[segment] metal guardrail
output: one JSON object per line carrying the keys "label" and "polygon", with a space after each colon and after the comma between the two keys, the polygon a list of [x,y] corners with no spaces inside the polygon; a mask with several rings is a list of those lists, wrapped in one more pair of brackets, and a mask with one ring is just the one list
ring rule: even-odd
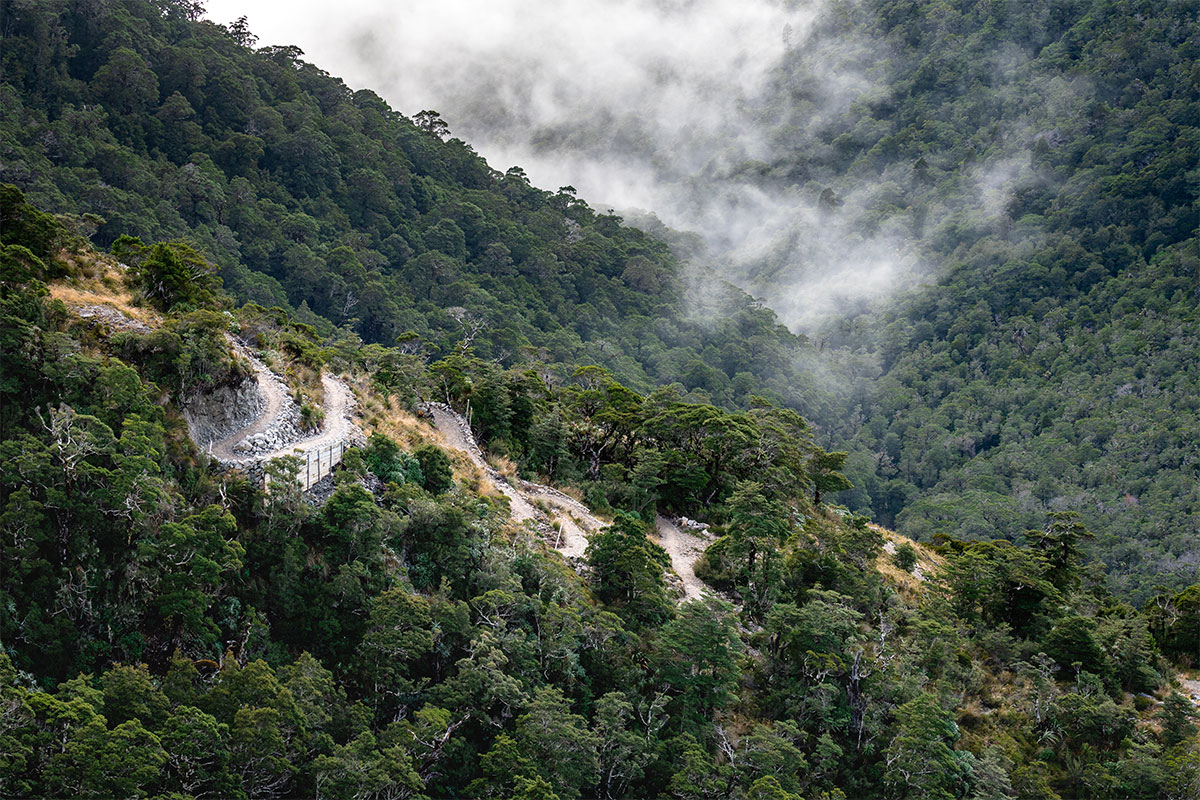
{"label": "metal guardrail", "polygon": [[[304,462],[297,464],[296,484],[302,494],[332,472],[333,468],[343,460],[343,456],[352,446],[348,440],[341,441],[312,450],[306,450],[298,446],[285,455],[270,459],[274,461],[280,458],[293,458]],[[262,468],[269,462],[264,461],[250,465],[251,470],[266,492],[271,493],[271,474]]]}

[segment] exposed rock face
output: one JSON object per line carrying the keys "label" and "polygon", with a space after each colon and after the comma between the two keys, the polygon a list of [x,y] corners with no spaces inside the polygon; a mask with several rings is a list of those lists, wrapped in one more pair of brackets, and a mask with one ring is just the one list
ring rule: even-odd
{"label": "exposed rock face", "polygon": [[85,305],[75,310],[80,318],[102,323],[114,330],[129,330],[141,333],[146,333],[150,331],[149,327],[140,321],[133,319],[117,309],[106,305]]}
{"label": "exposed rock face", "polygon": [[232,454],[238,458],[248,458],[278,451],[287,445],[304,438],[305,434],[302,429],[300,410],[289,389],[279,377],[241,343],[234,340],[233,344],[238,355],[248,360],[252,367],[259,394],[265,398],[265,406],[259,408],[259,414],[249,419],[254,419],[266,410],[270,412],[270,416],[262,426],[246,432],[245,438],[232,447]]}
{"label": "exposed rock face", "polygon": [[236,385],[220,387],[213,391],[189,398],[182,403],[184,416],[192,438],[202,450],[207,450],[210,445],[225,438],[248,425],[262,414],[266,405],[266,401],[253,375]]}

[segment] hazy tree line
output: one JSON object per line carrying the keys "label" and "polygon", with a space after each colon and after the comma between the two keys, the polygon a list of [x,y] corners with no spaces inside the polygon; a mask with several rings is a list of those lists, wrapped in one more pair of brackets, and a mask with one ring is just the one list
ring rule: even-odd
{"label": "hazy tree line", "polygon": [[[1163,584],[1179,590],[1196,580],[1200,518],[1196,457],[1197,305],[1200,289],[1194,171],[1200,152],[1200,132],[1195,113],[1197,47],[1188,3],[1075,0],[1045,4],[1014,1],[963,4],[881,1],[829,4],[808,40],[789,51],[763,101],[758,125],[779,144],[771,164],[748,164],[736,178],[765,188],[793,185],[817,198],[824,186],[847,206],[826,208],[826,218],[851,241],[899,241],[930,268],[929,282],[882,306],[850,308],[819,332],[829,367],[843,376],[832,415],[811,412],[829,436],[852,453],[846,471],[858,488],[843,500],[919,540],[938,535],[1015,539],[1053,510],[1078,510],[1097,535],[1091,551],[1106,562],[1112,586],[1141,603]],[[776,299],[792,285],[789,269],[812,269],[801,242],[793,253],[776,252],[749,269],[754,291]],[[857,93],[835,79],[859,76]]]}

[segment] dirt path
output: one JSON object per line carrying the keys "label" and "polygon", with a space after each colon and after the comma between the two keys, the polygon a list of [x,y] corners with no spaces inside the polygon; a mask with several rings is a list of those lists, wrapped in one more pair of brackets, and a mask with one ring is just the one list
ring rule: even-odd
{"label": "dirt path", "polygon": [[[499,490],[509,497],[513,518],[519,522],[527,519],[558,524],[553,546],[567,558],[583,558],[591,534],[606,527],[608,523],[593,515],[584,504],[551,487],[523,481],[510,482],[488,464],[463,417],[444,404],[429,403],[424,406],[432,415],[436,426],[443,435],[448,446],[465,452],[473,463],[489,477]],[[685,532],[667,518],[659,516],[656,520],[655,540],[669,553],[672,568],[682,582],[686,600],[698,599],[707,589],[706,585],[694,574],[693,565],[711,541],[710,535]],[[543,514],[534,504],[538,504],[550,509],[550,515]]]}
{"label": "dirt path", "polygon": [[488,476],[497,489],[509,498],[512,517],[519,522],[538,519],[540,515],[533,505],[502,476],[487,463],[482,452],[470,432],[466,422],[461,416],[442,404],[430,403],[424,407],[432,414],[435,426],[445,439],[449,447],[465,452],[473,463]]}
{"label": "dirt path", "polygon": [[686,600],[698,600],[709,588],[695,575],[694,565],[712,540],[711,535],[699,532],[693,533],[682,530],[679,526],[662,516],[656,516],[656,539],[658,544],[664,548],[670,557],[672,568],[682,581]]}
{"label": "dirt path", "polygon": [[313,436],[298,441],[262,457],[267,460],[296,452],[315,450],[350,439],[354,431],[354,424],[351,417],[351,410],[354,404],[353,394],[346,384],[328,374],[322,374],[321,378],[324,392],[324,420],[321,432]]}
{"label": "dirt path", "polygon": [[278,380],[265,364],[251,353],[242,345],[231,337],[227,337],[231,346],[236,353],[251,364],[260,394],[264,399],[264,408],[261,414],[247,425],[210,445],[208,452],[220,461],[227,462],[243,460],[245,456],[234,452],[234,448],[246,439],[269,428],[279,416],[283,408],[285,397],[291,402],[290,396],[281,391]]}
{"label": "dirt path", "polygon": [[[581,503],[550,487],[523,481],[511,482],[488,464],[465,419],[448,406],[440,403],[427,403],[424,408],[432,414],[436,426],[443,435],[448,446],[465,452],[473,463],[488,476],[497,489],[509,497],[512,516],[518,523],[530,519],[549,527],[545,532],[548,538],[552,537],[555,548],[567,558],[582,558],[587,548],[589,534],[604,527],[608,524],[597,518]],[[549,513],[543,512],[536,505],[549,509]]]}
{"label": "dirt path", "polygon": [[252,365],[259,390],[265,400],[263,412],[249,424],[210,446],[210,453],[222,462],[240,464],[269,461],[283,456],[312,451],[350,440],[356,430],[350,414],[355,401],[352,392],[345,383],[326,373],[321,376],[324,394],[324,420],[320,431],[308,437],[297,438],[271,451],[260,453],[239,453],[236,447],[251,437],[277,426],[283,413],[296,411],[296,404],[286,386],[266,365],[241,344],[231,339],[234,350]]}

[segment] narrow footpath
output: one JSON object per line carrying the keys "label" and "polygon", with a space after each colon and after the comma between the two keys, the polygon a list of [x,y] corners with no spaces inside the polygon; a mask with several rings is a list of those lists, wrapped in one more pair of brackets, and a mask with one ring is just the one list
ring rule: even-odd
{"label": "narrow footpath", "polygon": [[237,355],[250,363],[263,405],[261,413],[247,424],[205,448],[211,455],[224,464],[244,467],[248,465],[265,463],[277,458],[332,449],[336,458],[340,460],[341,450],[351,445],[358,432],[351,415],[354,404],[353,393],[344,382],[327,373],[321,375],[324,398],[323,407],[324,417],[320,430],[306,436],[301,433],[298,426],[299,410],[285,383],[239,341],[229,337],[231,347]]}

